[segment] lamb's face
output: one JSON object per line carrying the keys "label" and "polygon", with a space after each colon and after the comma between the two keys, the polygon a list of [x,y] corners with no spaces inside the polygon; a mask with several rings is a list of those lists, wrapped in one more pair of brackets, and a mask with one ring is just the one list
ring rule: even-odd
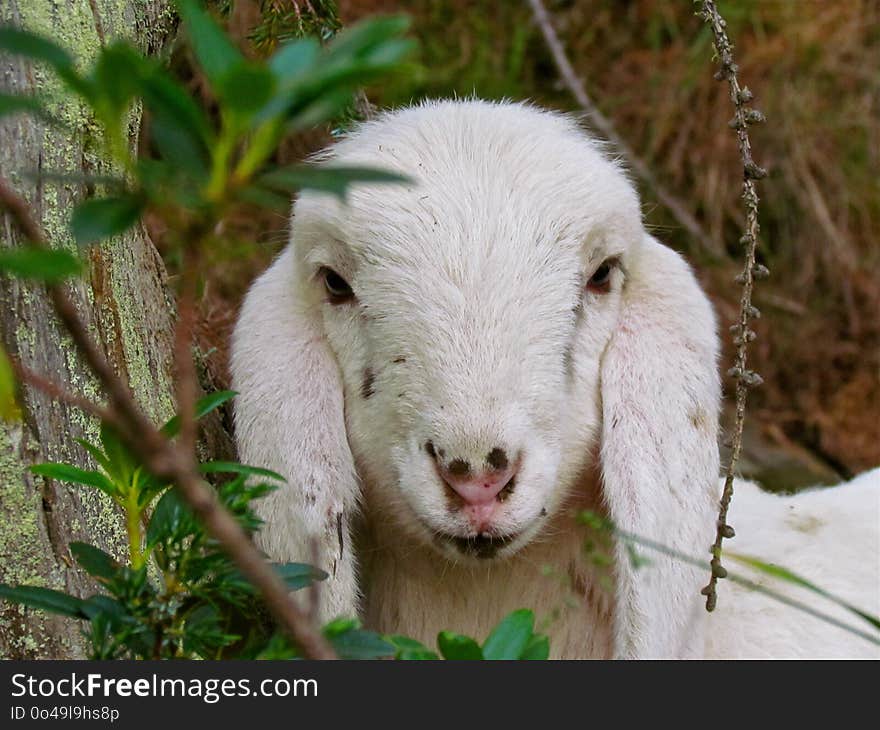
{"label": "lamb's face", "polygon": [[321,312],[326,338],[337,359],[344,385],[349,443],[374,500],[401,527],[425,540],[452,559],[499,557],[513,553],[536,536],[586,466],[599,422],[600,358],[615,328],[630,246],[640,225],[634,196],[623,176],[566,122],[526,109],[509,110],[493,121],[484,106],[451,122],[447,129],[419,119],[415,109],[368,128],[336,148],[339,161],[397,168],[414,179],[412,186],[357,188],[344,208],[321,196],[306,196],[297,204],[294,235],[306,287]]}

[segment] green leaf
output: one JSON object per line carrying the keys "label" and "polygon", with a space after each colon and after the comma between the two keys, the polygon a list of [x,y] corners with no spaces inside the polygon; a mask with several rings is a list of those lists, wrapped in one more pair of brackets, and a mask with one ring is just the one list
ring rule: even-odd
{"label": "green leaf", "polygon": [[280,82],[295,80],[303,73],[314,65],[319,54],[320,46],[314,38],[307,38],[282,45],[269,60],[269,68]]}
{"label": "green leaf", "polygon": [[361,624],[359,620],[355,618],[338,617],[323,626],[322,631],[325,637],[329,639],[342,634],[346,632],[355,630],[360,628]]}
{"label": "green leaf", "polygon": [[68,52],[58,45],[44,37],[21,29],[6,26],[0,28],[0,49],[13,54],[25,56],[33,60],[46,62],[55,69],[73,69],[73,59]]}
{"label": "green leaf", "polygon": [[39,280],[47,282],[56,282],[81,274],[82,270],[82,265],[79,259],[70,252],[62,249],[48,249],[36,246],[21,246],[0,250],[0,271],[23,278]]}
{"label": "green leaf", "polygon": [[520,655],[519,659],[524,660],[548,660],[550,650],[548,636],[535,634],[529,643]]}
{"label": "green leaf", "polygon": [[481,648],[472,638],[451,632],[447,631],[443,631],[438,634],[437,642],[441,653],[446,660],[481,660],[484,658]]}
{"label": "green leaf", "polygon": [[328,90],[313,101],[297,110],[291,117],[286,128],[287,132],[298,132],[316,127],[323,123],[340,117],[352,104],[354,92],[348,88]]}
{"label": "green leaf", "polygon": [[27,57],[34,61],[44,62],[53,68],[58,75],[71,89],[87,98],[91,97],[91,87],[76,71],[72,56],[64,49],[50,40],[40,35],[14,27],[6,26],[0,28],[0,50],[4,50],[10,53]]}
{"label": "green leaf", "polygon": [[296,651],[290,644],[286,637],[281,634],[274,634],[257,654],[254,658],[258,660],[289,660],[299,657]]}
{"label": "green leaf", "polygon": [[109,473],[111,471],[112,467],[109,460],[105,454],[94,445],[84,439],[77,438],[76,442],[80,444],[93,458],[97,463]]}
{"label": "green leaf", "polygon": [[224,101],[224,108],[234,113],[245,116],[251,116],[261,109],[271,98],[275,88],[276,80],[272,73],[266,68],[249,64],[243,64],[233,69],[224,76],[219,92]]}
{"label": "green leaf", "polygon": [[380,635],[373,632],[359,629],[354,629],[341,633],[335,634],[328,638],[333,648],[340,659],[360,660],[367,660],[394,656],[396,652],[395,647],[383,639]]}
{"label": "green leaf", "polygon": [[96,105],[107,109],[108,113],[115,118],[104,120],[110,123],[119,124],[119,117],[140,90],[144,59],[136,50],[126,43],[116,42],[101,50],[95,64],[92,76],[94,83]]}
{"label": "green leaf", "polygon": [[236,67],[244,63],[243,57],[220,27],[214,21],[197,0],[179,0],[178,5],[180,14],[187,28],[188,36],[197,59],[205,74],[218,93],[222,85],[223,77]]}
{"label": "green leaf", "polygon": [[71,465],[59,463],[44,463],[31,466],[30,471],[35,474],[57,480],[89,486],[97,488],[112,497],[118,496],[118,491],[113,483],[103,474],[96,471],[84,470]]}
{"label": "green leaf", "polygon": [[151,547],[167,541],[178,541],[189,535],[198,528],[198,524],[191,510],[179,497],[176,490],[171,490],[166,492],[158,501],[150,519],[146,534],[146,546]]}
{"label": "green leaf", "polygon": [[353,184],[362,183],[385,184],[402,184],[411,182],[410,178],[391,172],[377,169],[360,167],[336,166],[295,165],[274,170],[262,176],[259,183],[267,186],[287,191],[299,189],[312,189],[333,194],[344,201],[349,187]]}
{"label": "green leaf", "polygon": [[79,245],[87,245],[106,238],[120,234],[132,227],[139,219],[144,208],[144,202],[139,196],[131,195],[118,196],[87,200],[75,208],[70,225],[74,238]]}
{"label": "green leaf", "polygon": [[294,591],[310,586],[315,582],[325,580],[329,577],[327,573],[311,565],[298,563],[288,563],[286,564],[276,564],[273,566],[286,585],[289,590]]}
{"label": "green leaf", "polygon": [[79,619],[86,618],[82,600],[56,590],[33,586],[20,586],[14,587],[4,584],[0,584],[0,598],[15,603],[61,615]]}
{"label": "green leaf", "polygon": [[[201,398],[196,402],[195,415],[197,419],[201,418],[225,403],[229,401],[237,395],[237,391],[227,390],[222,390],[207,395]],[[165,423],[161,429],[162,434],[170,438],[177,435],[180,429],[180,416],[175,416]]]}
{"label": "green leaf", "polygon": [[132,484],[135,473],[140,467],[139,461],[135,459],[114,428],[106,423],[102,423],[100,429],[100,438],[107,460],[106,470],[110,477],[119,485],[126,488]]}
{"label": "green leaf", "polygon": [[94,577],[107,580],[113,579],[121,566],[113,557],[96,547],[82,542],[71,542],[69,546],[70,552],[83,569]]}
{"label": "green leaf", "polygon": [[502,620],[489,635],[483,646],[483,654],[486,660],[517,660],[529,644],[533,636],[534,616],[532,610],[522,609],[511,613]]}
{"label": "green leaf", "polygon": [[291,206],[291,199],[289,195],[275,192],[261,187],[257,185],[250,185],[236,190],[236,197],[239,201],[284,214],[288,213]]}
{"label": "green leaf", "polygon": [[199,471],[203,473],[233,473],[251,476],[261,476],[285,482],[287,481],[282,475],[267,469],[245,465],[235,462],[212,461],[199,464]]}
{"label": "green leaf", "polygon": [[90,620],[94,620],[97,616],[102,616],[109,619],[112,625],[117,625],[127,619],[131,622],[131,618],[122,604],[117,600],[102,594],[97,594],[90,597],[84,601],[81,608],[83,612]]}
{"label": "green leaf", "polygon": [[32,96],[14,95],[0,93],[0,118],[17,113],[28,113],[43,118],[48,118],[47,113],[38,99]]}
{"label": "green leaf", "polygon": [[405,650],[398,650],[394,658],[398,660],[407,661],[439,660],[440,658],[435,652],[428,650],[424,651],[403,649]]}
{"label": "green leaf", "polygon": [[408,637],[396,635],[382,637],[395,647],[397,651],[395,658],[399,660],[439,660],[440,658],[437,654],[416,640]]}
{"label": "green leaf", "polygon": [[213,143],[213,134],[203,111],[180,83],[170,77],[162,67],[152,64],[145,70],[140,80],[145,108],[151,113],[150,134],[164,161],[175,166],[175,171],[182,170],[199,179],[207,174],[209,155],[208,149]]}
{"label": "green leaf", "polygon": [[329,46],[331,57],[336,58],[351,56],[356,58],[365,54],[376,46],[404,33],[411,25],[410,17],[403,15],[391,15],[393,16],[378,17],[360,22],[340,32]]}
{"label": "green leaf", "polygon": [[410,39],[398,39],[389,41],[370,51],[361,60],[367,62],[372,73],[389,71],[414,52],[417,47],[416,41]]}

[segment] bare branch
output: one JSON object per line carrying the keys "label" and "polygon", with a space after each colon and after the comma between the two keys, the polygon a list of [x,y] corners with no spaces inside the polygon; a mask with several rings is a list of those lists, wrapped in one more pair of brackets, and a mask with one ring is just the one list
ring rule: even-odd
{"label": "bare branch", "polygon": [[747,367],[748,343],[755,339],[756,333],[748,327],[750,320],[761,315],[751,302],[754,281],[769,276],[769,271],[755,260],[759,232],[758,213],[759,200],[754,182],[766,176],[766,171],[753,161],[748,131],[749,125],[765,121],[760,111],[747,107],[753,96],[747,87],[740,87],[733,55],[733,47],[726,33],[726,22],[721,16],[713,0],[701,0],[701,15],[712,30],[715,48],[721,64],[715,75],[716,79],[728,82],[735,115],[729,125],[735,130],[743,169],[743,189],[742,196],[746,210],[746,229],[741,241],[745,248],[745,267],[736,280],[743,286],[738,322],[731,328],[737,349],[735,364],[727,373],[736,379],[736,415],[729,462],[726,470],[715,541],[712,547],[711,578],[702,591],[706,598],[706,610],[713,611],[717,602],[716,584],[719,578],[727,577],[727,571],[721,564],[722,541],[735,535],[733,528],[727,524],[727,515],[733,492],[734,473],[741,451],[747,397],[749,389],[762,383],[761,377]]}
{"label": "bare branch", "polygon": [[58,384],[26,368],[17,360],[10,356],[9,361],[17,380],[30,385],[57,400],[79,409],[97,418],[114,426],[118,426],[113,412],[78,394],[70,392]]}
{"label": "bare branch", "polygon": [[708,252],[714,257],[723,256],[723,248],[704,231],[685,203],[662,185],[647,165],[623,139],[616,130],[611,120],[600,111],[589,95],[581,78],[577,75],[568,58],[564,47],[553,26],[548,12],[542,0],[527,0],[530,6],[564,84],[588,117],[592,124],[622,155],[629,169],[646,185],[653,191],[659,201],[688,233]]}

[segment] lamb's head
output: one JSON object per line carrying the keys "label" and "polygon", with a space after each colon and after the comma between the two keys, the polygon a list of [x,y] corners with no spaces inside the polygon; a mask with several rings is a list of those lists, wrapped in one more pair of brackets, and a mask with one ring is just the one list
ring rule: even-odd
{"label": "lamb's head", "polygon": [[293,239],[298,281],[336,359],[343,383],[347,437],[359,470],[398,524],[455,560],[508,556],[533,539],[560,504],[592,453],[600,421],[600,362],[620,314],[621,294],[633,251],[643,237],[638,200],[627,178],[570,119],[524,106],[449,102],[386,115],[333,146],[326,157],[330,164],[382,167],[409,176],[411,184],[354,187],[344,206],[325,195],[305,193],[294,208]]}

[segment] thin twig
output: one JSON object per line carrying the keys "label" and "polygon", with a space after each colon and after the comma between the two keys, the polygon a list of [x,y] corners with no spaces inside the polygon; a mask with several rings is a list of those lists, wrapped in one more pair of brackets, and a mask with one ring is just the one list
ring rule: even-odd
{"label": "thin twig", "polygon": [[730,457],[726,470],[715,539],[712,549],[711,578],[702,591],[706,598],[706,610],[713,611],[717,603],[716,585],[718,578],[727,577],[727,571],[721,564],[722,541],[735,535],[733,528],[727,524],[727,516],[733,490],[735,468],[741,452],[746,403],[749,389],[762,383],[761,377],[747,366],[748,343],[755,339],[756,333],[749,328],[749,321],[761,315],[751,301],[754,281],[769,276],[769,270],[755,261],[759,233],[758,212],[759,200],[754,182],[766,176],[766,171],[753,161],[748,131],[749,124],[765,121],[762,113],[747,106],[754,96],[747,88],[740,86],[732,51],[733,47],[726,33],[726,22],[721,16],[713,0],[701,0],[701,15],[713,32],[715,49],[720,61],[720,68],[715,75],[716,79],[728,82],[735,115],[729,125],[735,130],[743,169],[743,198],[746,210],[746,229],[741,241],[745,248],[745,266],[736,281],[743,285],[738,322],[731,328],[737,350],[734,366],[727,373],[736,380],[736,415]]}
{"label": "thin twig", "polygon": [[600,111],[589,95],[581,78],[577,75],[555,30],[543,0],[527,0],[530,6],[564,84],[591,121],[592,125],[603,135],[624,158],[628,168],[652,190],[660,202],[689,234],[714,258],[724,254],[719,244],[705,232],[684,202],[661,184],[648,166],[622,138],[609,118]]}
{"label": "thin twig", "polygon": [[[196,468],[194,453],[166,439],[140,410],[127,386],[115,373],[107,360],[94,343],[63,285],[47,282],[47,288],[56,313],[86,362],[109,395],[112,414],[122,427],[120,432],[126,443],[152,473],[173,483],[179,488],[187,502],[202,520],[209,534],[221,544],[231,559],[252,584],[260,591],[269,609],[285,632],[308,658],[331,659],[336,655],[326,640],[311,624],[306,614],[291,599],[284,583],[263,557],[233,516],[219,502],[214,491],[203,481]],[[25,237],[38,247],[50,248],[46,236],[32,215],[25,200],[14,191],[5,179],[0,178],[0,207],[6,208]]]}
{"label": "thin twig", "polygon": [[89,0],[89,3],[93,17],[96,32],[101,46],[104,47],[106,44],[105,34],[103,24],[96,0]]}
{"label": "thin twig", "polygon": [[30,385],[48,395],[54,399],[81,410],[113,426],[119,426],[116,422],[116,414],[83,396],[69,391],[60,385],[25,367],[16,359],[10,356],[9,361],[17,380]]}

